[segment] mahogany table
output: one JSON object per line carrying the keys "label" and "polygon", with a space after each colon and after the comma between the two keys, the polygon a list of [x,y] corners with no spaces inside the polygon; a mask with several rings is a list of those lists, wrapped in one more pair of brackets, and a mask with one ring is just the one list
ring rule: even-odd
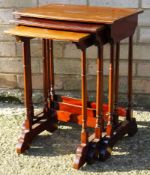
{"label": "mahogany table", "polygon": [[[57,121],[74,122],[78,124],[82,124],[81,139],[81,144],[78,146],[74,163],[74,168],[79,169],[85,162],[92,163],[95,159],[104,160],[110,156],[112,148],[116,142],[126,134],[130,136],[134,135],[137,131],[137,126],[135,118],[132,117],[132,70],[133,48],[133,35],[137,26],[138,14],[142,13],[142,10],[123,8],[100,7],[96,7],[73,5],[49,4],[49,5],[33,8],[25,9],[14,13],[16,18],[13,22],[17,24],[20,27],[30,27],[22,33],[23,38],[37,37],[38,33],[37,31],[35,36],[32,32],[36,30],[41,30],[42,33],[45,30],[56,30],[61,33],[62,31],[67,32],[86,33],[91,38],[87,41],[82,39],[75,45],[83,51],[78,44],[79,43],[86,48],[93,44],[97,45],[98,50],[97,65],[97,89],[96,102],[87,102],[86,78],[85,59],[82,63],[82,99],[77,99],[56,95],[54,89],[54,78],[53,55],[53,41],[55,34],[51,38],[45,36],[43,41],[44,69],[44,115],[41,117],[35,116],[32,101],[32,85],[31,76],[30,53],[26,50],[29,50],[29,42],[27,39],[23,40],[24,46],[24,57],[29,58],[25,64],[27,66],[25,72],[25,93],[27,114],[23,131],[23,135],[20,137],[16,152],[20,153],[24,152],[28,147],[34,137],[45,129],[51,132],[58,128],[56,127]],[[119,70],[120,45],[120,41],[129,37],[128,66],[128,104],[127,109],[118,107]],[[108,97],[108,105],[103,104],[103,47],[106,43],[110,44],[109,86]],[[87,126],[95,128],[94,133],[88,138]],[[19,31],[22,31],[19,27],[15,35],[16,31],[6,32],[20,37]],[[33,128],[36,123],[42,126],[37,129]],[[124,116],[124,120],[122,123],[119,119],[119,116]],[[47,120],[45,124],[42,123],[43,118]],[[81,57],[85,58],[85,51]],[[28,135],[25,133],[28,129]],[[107,126],[103,126],[105,122]],[[28,29],[31,33],[28,33]]]}

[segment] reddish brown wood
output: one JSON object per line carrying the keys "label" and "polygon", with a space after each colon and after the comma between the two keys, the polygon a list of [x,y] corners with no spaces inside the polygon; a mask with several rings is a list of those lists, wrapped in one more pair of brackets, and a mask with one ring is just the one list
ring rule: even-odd
{"label": "reddish brown wood", "polygon": [[48,110],[48,75],[47,60],[47,40],[45,39],[43,39],[43,83],[44,97],[44,112],[46,113]]}
{"label": "reddish brown wood", "polygon": [[94,32],[99,31],[103,30],[104,26],[101,24],[92,24],[76,22],[66,21],[53,20],[45,19],[36,18],[24,17],[19,18],[21,19],[17,19],[10,21],[13,23],[18,24],[16,25],[21,25],[37,27],[53,29],[60,30],[65,30],[79,32],[96,33]]}
{"label": "reddish brown wood", "polygon": [[74,160],[73,168],[78,169],[83,166],[86,162],[87,152],[88,154],[88,148],[87,144],[80,144],[77,148],[76,152],[76,156]]}
{"label": "reddish brown wood", "polygon": [[[118,107],[117,109],[119,117],[120,116],[121,117],[125,117],[126,115],[126,109],[122,107]],[[108,104],[103,104],[103,113],[106,114],[106,112],[108,116]],[[91,108],[96,109],[96,103],[95,102],[91,102],[90,105]]]}
{"label": "reddish brown wood", "polygon": [[[30,44],[30,38],[21,38],[21,39],[23,43],[23,48],[24,68],[24,88],[25,102],[26,112],[26,116],[25,120],[23,124],[22,131],[21,135],[18,140],[18,145],[17,143],[16,149],[17,153],[21,153],[25,152],[26,149],[28,149],[33,139],[41,132],[45,130],[52,132],[57,129],[55,118],[51,117],[51,121],[47,118],[48,114],[50,117],[51,113],[50,114],[48,110],[44,111],[44,115],[43,118],[45,118],[44,123],[43,120],[37,120],[33,122],[34,116],[34,111],[32,101],[32,83],[31,64]],[[44,56],[43,60],[44,70],[44,100],[46,104],[43,105],[46,106],[47,104],[47,79],[46,59],[46,40],[43,41],[44,46],[43,51]]]}
{"label": "reddish brown wood", "polygon": [[49,51],[50,49],[50,56],[49,54],[50,58],[49,56],[50,60],[49,58],[50,62],[50,92],[51,100],[54,100],[55,91],[54,90],[54,67],[53,52],[53,40],[50,40]]}
{"label": "reddish brown wood", "polygon": [[[33,27],[23,26],[19,25],[21,26],[17,26],[5,31],[5,33],[15,36],[25,37],[36,38],[41,38],[41,39],[45,38],[49,39],[58,40],[69,41],[77,43],[78,43],[78,41],[81,46],[83,42],[84,46],[86,43],[85,41],[91,41],[89,40],[93,39],[93,35],[88,33],[83,33],[67,31],[55,30],[41,28]],[[90,44],[88,43],[87,43],[88,45]]]}
{"label": "reddish brown wood", "polygon": [[31,62],[30,44],[30,38],[22,38],[23,52],[24,69],[24,92],[25,100],[26,114],[25,125],[26,129],[31,130],[32,130],[32,119],[34,114],[33,110],[32,95],[32,83]]}
{"label": "reddish brown wood", "polygon": [[103,46],[98,46],[98,50],[97,67],[97,88],[96,93],[97,91],[96,100],[96,117],[97,119],[96,118],[95,134],[96,139],[100,139],[102,136],[102,131],[104,130],[104,126],[103,109]]}
{"label": "reddish brown wood", "polygon": [[57,129],[57,125],[55,125],[55,123],[53,119],[53,117],[50,121],[46,119],[45,120],[41,120],[37,121],[33,126],[32,124],[32,130],[28,130],[26,127],[26,123],[23,123],[21,136],[20,136],[18,140],[18,144],[16,146],[16,150],[18,154],[23,153],[30,147],[31,143],[36,136],[40,133],[45,130],[47,130],[51,132],[55,131]]}
{"label": "reddish brown wood", "polygon": [[[52,104],[52,107],[55,109],[69,112],[74,114],[78,114],[82,115],[82,106],[72,104],[68,103],[54,101]],[[87,116],[90,117],[95,117],[96,115],[96,110],[91,108],[87,108]]]}
{"label": "reddish brown wood", "polygon": [[23,150],[28,148],[29,147],[29,143],[28,140],[24,139],[28,137],[28,133],[32,131],[32,125],[34,112],[33,112],[32,95],[32,85],[31,68],[31,62],[30,45],[30,38],[21,38],[22,40],[23,49],[23,53],[24,71],[24,93],[25,99],[26,117],[24,123],[24,128],[22,133],[18,140],[18,145],[17,143],[16,149],[17,153],[21,153],[22,151]]}
{"label": "reddish brown wood", "polygon": [[75,158],[73,167],[76,169],[78,169],[85,164],[86,160],[86,156],[88,149],[88,140],[87,123],[87,94],[86,77],[86,54],[85,50],[82,50],[81,59],[81,76],[82,82],[81,80],[82,88],[81,86],[82,92],[82,122],[81,139],[81,143],[77,148],[76,152],[76,156]]}
{"label": "reddish brown wood", "polygon": [[118,102],[119,88],[119,65],[120,51],[120,42],[117,42],[116,45],[116,53],[115,68],[115,88],[114,103],[114,110],[113,123],[114,127],[118,125]]}
{"label": "reddish brown wood", "polygon": [[137,24],[138,19],[138,15],[134,15],[129,17],[124,18],[124,20],[120,20],[116,21],[110,26],[111,28],[111,38],[115,41],[113,42],[118,42],[134,34]]}
{"label": "reddish brown wood", "polygon": [[108,97],[108,119],[107,126],[106,130],[108,138],[109,137],[111,137],[112,131],[112,125],[113,113],[114,97],[114,44],[112,41],[110,44],[111,49],[110,50],[110,58],[109,73],[109,86],[108,90],[109,88]]}
{"label": "reddish brown wood", "polygon": [[[77,105],[82,106],[82,104],[81,99],[78,99],[65,96],[58,97],[57,95],[57,98],[60,98],[61,101],[67,103]],[[125,117],[126,115],[126,109],[122,107],[118,107],[117,109],[119,117],[120,116]],[[89,102],[88,100],[87,105],[88,108],[96,109],[96,103],[94,102]],[[108,113],[108,105],[107,104],[103,104],[103,112],[104,114]]]}
{"label": "reddish brown wood", "polygon": [[46,39],[46,62],[47,66],[46,64],[47,68],[47,83],[48,91],[47,89],[48,97],[48,105],[49,109],[51,105],[51,100],[50,89],[51,85],[50,78],[50,49],[49,51],[50,45],[49,47],[50,43],[48,39]]}
{"label": "reddish brown wood", "polygon": [[127,116],[127,120],[131,120],[133,114],[132,107],[132,82],[133,70],[132,65],[133,67],[133,36],[130,36],[129,39],[129,49],[128,64],[128,103]]}
{"label": "reddish brown wood", "polygon": [[90,23],[95,23],[108,24],[112,24],[116,21],[123,20],[125,20],[125,18],[135,15],[139,15],[138,14],[143,12],[143,10],[127,8],[122,8],[106,7],[102,7],[79,5],[71,5],[65,4],[67,5],[61,4],[50,4],[43,6],[39,7],[31,8],[24,9],[20,11],[13,13],[18,17],[23,16],[36,18],[47,19],[55,20],[72,21]]}
{"label": "reddish brown wood", "polygon": [[[82,125],[82,115],[80,114],[76,114],[66,111],[58,110],[54,111],[56,112],[56,119],[59,121],[68,122],[75,123],[79,125]],[[96,123],[96,118],[92,116],[88,116],[87,119],[87,127],[94,128]]]}
{"label": "reddish brown wood", "polygon": [[81,143],[86,144],[88,140],[86,139],[88,139],[87,126],[86,122],[87,118],[87,91],[86,76],[86,51],[84,50],[82,50],[81,59],[81,79],[82,79],[81,83],[82,85],[81,87],[82,91],[81,89],[82,93],[82,124],[81,139]]}
{"label": "reddish brown wood", "polygon": [[[131,9],[126,9],[103,7],[94,7],[71,5],[59,5],[54,4],[36,8],[27,9],[15,14],[22,16],[16,22],[20,24],[23,23],[30,26],[35,26],[37,27],[18,26],[13,30],[12,30],[7,33],[12,33],[18,36],[57,39],[65,40],[75,42],[78,48],[82,50],[81,64],[82,74],[82,100],[78,101],[73,99],[70,103],[78,103],[78,107],[73,104],[64,104],[64,102],[57,102],[59,105],[59,110],[50,108],[41,118],[34,118],[34,122],[32,122],[33,116],[32,97],[31,71],[26,76],[30,74],[28,85],[30,86],[25,90],[29,96],[26,101],[27,109],[27,119],[23,128],[23,133],[19,140],[18,152],[22,152],[29,147],[29,145],[35,136],[44,130],[54,131],[56,129],[55,124],[56,120],[69,122],[69,121],[82,124],[81,139],[81,144],[78,146],[74,163],[74,168],[78,169],[86,162],[90,162],[95,158],[107,159],[110,156],[113,145],[122,137],[127,133],[131,136],[135,134],[137,130],[136,122],[132,117],[132,46],[132,36],[137,25],[138,14],[142,12],[141,10]],[[111,51],[109,77],[109,88],[108,105],[103,105],[102,96],[103,87],[102,64],[102,51],[99,47],[97,81],[97,97],[96,104],[91,102],[87,102],[86,68],[86,60],[85,49],[93,44],[101,44],[101,46],[111,41]],[[117,103],[118,101],[118,76],[119,66],[117,61],[116,65],[115,74],[114,73],[114,43],[117,43],[116,61],[119,60],[119,42],[123,39],[130,36],[129,43],[129,64],[128,87],[128,100],[127,121],[118,124],[118,117],[119,111],[122,115],[124,109],[118,107]],[[53,97],[56,96],[54,90],[54,78],[53,55],[53,41],[45,39],[45,46],[46,50],[44,51],[45,59],[43,60],[44,66],[44,88],[45,106],[47,106],[47,100],[49,96],[51,100],[57,100]],[[102,115],[104,116],[106,110],[108,114],[106,130],[106,133],[102,132]],[[88,139],[87,126],[94,126],[96,125],[94,135],[92,135],[92,140]],[[30,57],[28,42],[27,41],[25,48],[25,57]],[[106,24],[101,29],[105,28],[105,30],[98,30],[95,28],[97,24]],[[79,33],[79,31],[87,31],[88,29],[91,34],[95,30],[96,35],[84,33]],[[96,118],[94,118],[93,110],[88,108],[94,108],[94,105],[96,110]],[[51,26],[54,30],[45,29],[45,27],[49,28]],[[115,99],[115,112],[114,109],[114,101]],[[73,30],[77,32],[68,32]],[[91,29],[87,27],[91,25]],[[116,76],[115,83],[113,82]],[[69,30],[67,32],[63,30]],[[29,62],[29,67],[31,66]],[[114,94],[116,95],[114,99]]]}

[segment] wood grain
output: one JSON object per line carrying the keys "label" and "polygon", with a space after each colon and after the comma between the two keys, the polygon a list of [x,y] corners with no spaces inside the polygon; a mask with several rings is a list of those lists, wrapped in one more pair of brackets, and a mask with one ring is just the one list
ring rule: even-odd
{"label": "wood grain", "polygon": [[63,30],[79,32],[96,33],[98,31],[99,31],[103,30],[104,26],[105,25],[100,24],[96,24],[82,23],[78,22],[64,21],[57,20],[43,19],[38,18],[24,17],[24,16],[19,19],[11,20],[11,23],[13,23],[17,25],[31,26],[35,27],[48,28],[48,29]]}
{"label": "wood grain", "polygon": [[137,14],[142,13],[143,11],[138,9],[122,8],[102,7],[89,6],[77,5],[73,5],[55,4],[48,4],[50,5],[40,6],[42,7],[29,8],[19,11],[13,13],[18,17],[21,16],[32,17],[57,20],[76,21],[81,22],[100,23],[111,24],[118,20],[120,20],[126,17]]}
{"label": "wood grain", "polygon": [[41,38],[51,39],[60,40],[69,41],[78,42],[83,39],[89,38],[90,36],[90,34],[86,33],[73,32],[65,31],[54,30],[38,28],[33,27],[21,26],[17,26],[13,28],[6,31],[5,32],[5,33],[13,35],[26,37]]}

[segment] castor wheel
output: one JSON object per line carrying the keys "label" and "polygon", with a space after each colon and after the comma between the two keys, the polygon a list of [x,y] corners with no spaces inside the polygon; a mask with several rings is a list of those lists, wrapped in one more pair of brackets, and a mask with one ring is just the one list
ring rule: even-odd
{"label": "castor wheel", "polygon": [[110,157],[111,155],[112,148],[109,146],[109,140],[110,139],[106,138],[102,140],[101,141],[99,148],[98,160],[103,161],[104,161]]}

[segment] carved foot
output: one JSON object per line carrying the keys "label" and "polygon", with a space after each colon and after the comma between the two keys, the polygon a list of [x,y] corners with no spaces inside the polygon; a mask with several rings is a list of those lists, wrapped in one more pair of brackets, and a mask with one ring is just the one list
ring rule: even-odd
{"label": "carved foot", "polygon": [[[22,131],[21,135],[18,140],[18,144],[16,146],[16,151],[19,155],[20,154],[25,152],[25,150],[29,149],[31,141],[31,137],[30,134],[31,134],[29,130],[25,128],[23,128],[22,127]],[[23,126],[24,127],[24,123]]]}
{"label": "carved foot", "polygon": [[31,130],[27,129],[26,130],[25,124],[23,124],[21,136],[19,137],[17,147],[16,145],[16,150],[18,154],[23,153],[28,149],[29,149],[30,145],[32,141],[37,135],[45,130],[49,131],[50,132],[54,132],[57,128],[56,121],[55,123],[52,121],[46,119],[40,120],[36,122],[36,123],[32,125],[32,129]]}
{"label": "carved foot", "polygon": [[77,148],[76,155],[74,162],[73,168],[78,169],[85,164],[85,163],[87,159],[88,145],[84,144],[80,144]]}

